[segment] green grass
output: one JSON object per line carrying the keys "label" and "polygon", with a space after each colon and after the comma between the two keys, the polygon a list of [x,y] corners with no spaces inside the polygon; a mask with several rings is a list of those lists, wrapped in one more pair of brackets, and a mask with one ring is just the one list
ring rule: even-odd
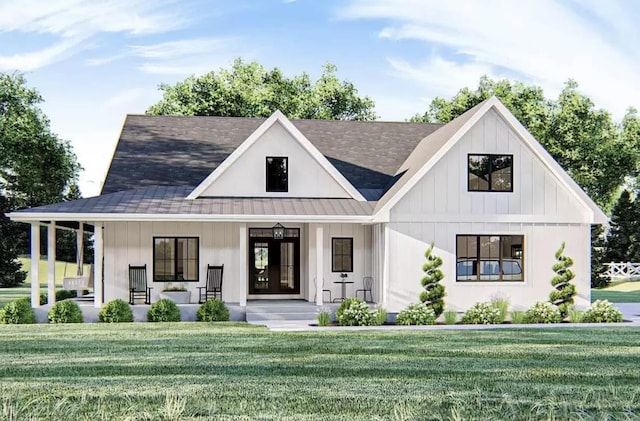
{"label": "green grass", "polygon": [[[0,288],[0,308],[13,300],[26,296],[30,296],[30,258],[18,258],[23,266],[23,270],[27,272],[27,278],[24,284],[18,287],[10,288]],[[58,289],[62,288],[62,278],[65,276],[74,276],[77,272],[77,264],[58,261],[56,263],[56,284]],[[43,295],[47,293],[47,261],[42,259],[39,263],[39,269],[40,291]],[[85,274],[90,269],[90,265],[84,265]]]}
{"label": "green grass", "polygon": [[640,281],[616,281],[611,283],[608,287],[601,289],[592,289],[591,292],[592,302],[596,300],[607,300],[614,303],[640,303]]}
{"label": "green grass", "polygon": [[491,420],[640,419],[640,329],[617,327],[577,329],[462,331],[395,331],[280,333],[238,324],[181,323],[177,324],[63,325],[0,326],[0,419],[168,419],[361,420],[440,419]]}

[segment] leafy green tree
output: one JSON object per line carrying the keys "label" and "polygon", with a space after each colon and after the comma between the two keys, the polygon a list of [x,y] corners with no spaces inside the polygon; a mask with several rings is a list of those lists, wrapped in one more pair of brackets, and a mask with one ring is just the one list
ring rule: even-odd
{"label": "leafy green tree", "polygon": [[434,99],[425,114],[415,116],[410,120],[429,122],[448,122],[493,95],[497,96],[519,120],[541,143],[558,162],[603,209],[609,209],[615,195],[627,176],[636,177],[640,158],[640,120],[635,109],[629,109],[621,124],[616,127],[607,111],[596,109],[591,99],[579,93],[577,82],[569,80],[557,100],[546,99],[541,88],[507,80],[494,81],[485,76],[481,79],[477,89],[463,88],[449,100],[441,98]]}
{"label": "leafy green tree", "polygon": [[147,110],[147,114],[156,115],[187,115],[210,116],[267,117],[278,109],[289,118],[345,120],[372,120],[376,119],[373,100],[365,96],[359,96],[356,88],[352,83],[339,80],[336,74],[338,68],[331,64],[325,65],[322,75],[313,83],[308,74],[304,73],[290,78],[284,75],[280,69],[276,68],[269,70],[256,62],[245,63],[240,59],[236,59],[230,70],[221,68],[218,72],[212,71],[201,76],[191,76],[173,85],[161,84],[159,88],[163,93],[163,98]]}
{"label": "leafy green tree", "polygon": [[640,258],[638,250],[640,238],[640,221],[638,221],[640,215],[637,203],[631,199],[631,194],[628,190],[624,190],[615,204],[612,210],[609,231],[606,240],[604,256],[607,262],[620,262],[635,261],[636,256]]}
{"label": "leafy green tree", "polygon": [[17,259],[18,255],[18,244],[14,239],[20,235],[18,224],[13,223],[4,215],[11,210],[12,206],[9,199],[0,194],[0,287],[14,287],[23,283],[26,278],[26,273],[20,269],[23,267]]}
{"label": "leafy green tree", "polygon": [[591,225],[591,239],[592,243],[591,260],[591,288],[601,288],[607,286],[610,282],[610,278],[605,274],[606,270],[605,263],[608,262],[605,255],[606,251],[606,245],[605,241],[604,228],[602,225]]}
{"label": "leafy green tree", "polygon": [[[80,167],[69,143],[60,139],[50,131],[49,122],[38,105],[43,100],[36,90],[27,87],[24,77],[20,74],[10,74],[0,73],[0,197],[2,197],[3,214],[21,208],[38,206],[62,201],[72,185],[76,183],[78,172]],[[11,273],[15,273],[14,279],[20,279],[19,270],[12,264],[20,251],[24,252],[28,250],[28,227],[21,224],[17,225],[5,218],[0,218],[0,229],[3,233],[1,241],[12,242],[10,246],[3,251],[0,263],[0,271],[6,279],[12,278]]]}
{"label": "leafy green tree", "polygon": [[443,263],[441,258],[432,254],[435,243],[431,243],[425,253],[426,261],[422,268],[425,274],[420,282],[425,290],[420,293],[420,301],[428,308],[430,308],[434,311],[436,318],[444,312],[444,305],[445,287],[439,282],[445,277],[440,267]]}
{"label": "leafy green tree", "polygon": [[571,269],[573,265],[573,260],[569,257],[564,255],[565,243],[563,242],[560,248],[556,251],[555,255],[556,261],[551,269],[557,274],[552,278],[551,283],[555,290],[550,293],[550,301],[553,305],[557,306],[563,319],[566,317],[572,304],[574,303],[574,298],[577,293],[575,285],[570,283],[576,276]]}

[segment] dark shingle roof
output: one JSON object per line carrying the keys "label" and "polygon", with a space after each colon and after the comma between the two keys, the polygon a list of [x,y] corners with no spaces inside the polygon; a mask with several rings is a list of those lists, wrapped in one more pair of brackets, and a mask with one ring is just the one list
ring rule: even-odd
{"label": "dark shingle roof", "polygon": [[[263,123],[265,119],[225,117],[197,117],[129,115],[126,119],[114,156],[103,187],[102,194],[117,192],[145,186],[196,186],[205,178],[254,131]],[[398,169],[420,141],[442,125],[436,124],[392,122],[329,121],[323,120],[292,120],[293,124],[311,141],[348,180],[370,200],[376,200],[388,186]]]}
{"label": "dark shingle roof", "polygon": [[194,186],[153,186],[106,194],[99,196],[22,210],[16,213],[67,213],[96,214],[112,214],[195,215],[250,215],[263,216],[276,215],[299,216],[370,216],[377,202],[364,202],[353,199],[293,198],[200,198],[193,200],[185,199]]}

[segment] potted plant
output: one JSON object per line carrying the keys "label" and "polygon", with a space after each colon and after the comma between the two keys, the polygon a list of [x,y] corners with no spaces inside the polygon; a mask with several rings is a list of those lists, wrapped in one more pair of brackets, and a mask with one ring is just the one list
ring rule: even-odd
{"label": "potted plant", "polygon": [[188,291],[183,283],[178,283],[176,284],[172,283],[168,283],[160,294],[160,298],[167,298],[173,301],[177,304],[186,304],[190,303],[190,299],[191,295],[190,291]]}

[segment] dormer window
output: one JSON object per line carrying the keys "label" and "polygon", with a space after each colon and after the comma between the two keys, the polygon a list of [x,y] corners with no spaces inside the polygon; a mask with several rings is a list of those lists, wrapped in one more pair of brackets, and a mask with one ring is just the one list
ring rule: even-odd
{"label": "dormer window", "polygon": [[288,192],[288,157],[266,157],[266,192]]}
{"label": "dormer window", "polygon": [[474,154],[468,154],[468,191],[497,192],[513,192],[513,155]]}

